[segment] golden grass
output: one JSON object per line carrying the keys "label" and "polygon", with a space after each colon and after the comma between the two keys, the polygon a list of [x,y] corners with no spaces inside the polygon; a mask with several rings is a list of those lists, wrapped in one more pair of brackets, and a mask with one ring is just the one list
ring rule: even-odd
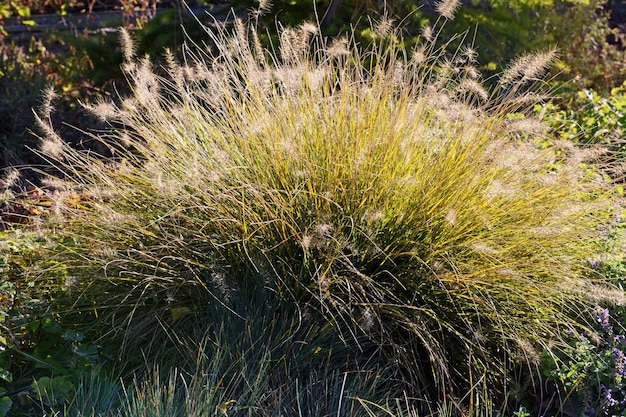
{"label": "golden grass", "polygon": [[111,132],[93,136],[111,149],[110,158],[74,150],[58,139],[44,113],[38,119],[45,134],[41,151],[66,175],[67,187],[78,187],[96,198],[91,211],[72,212],[72,221],[62,230],[82,245],[76,264],[87,264],[91,275],[82,277],[87,294],[92,287],[116,296],[117,304],[139,311],[147,298],[164,311],[172,307],[165,294],[194,287],[226,294],[250,269],[265,277],[269,286],[321,311],[347,337],[366,333],[400,363],[409,378],[424,384],[432,378],[442,386],[464,385],[475,366],[502,372],[508,362],[533,356],[532,347],[558,338],[562,330],[576,325],[573,319],[580,308],[612,294],[609,284],[589,281],[584,263],[598,251],[599,227],[607,220],[611,205],[610,186],[598,170],[590,169],[578,150],[539,149],[541,129],[527,117],[526,131],[518,119],[528,102],[542,96],[528,90],[551,60],[551,51],[515,60],[491,93],[483,88],[469,48],[451,56],[426,37],[412,54],[383,39],[364,50],[345,39],[327,43],[312,25],[282,29],[277,51],[261,47],[257,31],[238,22],[232,35],[225,29],[209,31],[213,49],[190,56],[183,66],[169,56],[165,76],[157,75],[148,60],[134,57],[131,37],[122,32],[127,53],[124,68],[133,89],[132,97],[88,106],[112,125]]}

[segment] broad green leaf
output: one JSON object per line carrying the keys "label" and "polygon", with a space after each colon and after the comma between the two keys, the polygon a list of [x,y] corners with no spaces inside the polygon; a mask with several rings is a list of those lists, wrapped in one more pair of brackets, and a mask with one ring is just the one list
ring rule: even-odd
{"label": "broad green leaf", "polygon": [[9,383],[13,381],[12,374],[8,371],[2,368],[0,368],[0,379],[1,379]]}
{"label": "broad green leaf", "polygon": [[7,416],[12,406],[12,401],[9,397],[5,396],[4,397],[0,397],[0,417],[2,417]]}
{"label": "broad green leaf", "polygon": [[70,341],[75,341],[79,342],[83,340],[84,339],[84,335],[80,332],[71,329],[67,329],[64,333],[64,339]]}
{"label": "broad green leaf", "polygon": [[62,328],[61,327],[55,320],[50,317],[46,317],[41,320],[41,325],[44,331],[51,334],[59,334],[63,332]]}
{"label": "broad green leaf", "polygon": [[9,6],[5,4],[0,4],[0,17],[7,18],[11,17],[13,15]]}
{"label": "broad green leaf", "polygon": [[29,18],[31,15],[30,7],[22,5],[16,4],[14,2],[14,4],[19,16],[22,17]]}

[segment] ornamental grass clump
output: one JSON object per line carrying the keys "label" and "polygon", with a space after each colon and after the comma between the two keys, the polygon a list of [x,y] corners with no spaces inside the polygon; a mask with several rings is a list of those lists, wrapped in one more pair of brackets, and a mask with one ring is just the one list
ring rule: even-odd
{"label": "ornamental grass clump", "polygon": [[591,162],[601,151],[558,144],[546,150],[537,145],[543,128],[522,113],[545,96],[535,89],[554,54],[550,51],[516,59],[491,90],[484,89],[470,48],[448,51],[437,45],[435,26],[412,50],[404,50],[397,35],[374,37],[370,47],[361,47],[352,38],[326,39],[313,24],[280,29],[276,44],[265,48],[256,29],[236,20],[232,31],[218,24],[208,29],[210,47],[189,52],[181,65],[168,55],[165,66],[157,72],[148,58],[135,57],[130,34],[122,32],[125,55],[124,67],[133,95],[87,106],[112,127],[88,136],[108,147],[108,156],[73,149],[56,134],[49,120],[51,93],[38,120],[45,136],[40,150],[60,174],[49,182],[88,195],[87,209],[65,211],[66,223],[58,232],[72,239],[71,249],[58,254],[72,269],[76,291],[107,325],[139,338],[154,312],[161,312],[153,328],[174,330],[177,322],[203,308],[200,302],[223,302],[252,275],[285,299],[295,301],[306,313],[330,324],[347,342],[369,340],[417,391],[436,388],[440,392],[469,385],[484,368],[500,378],[509,363],[535,358],[534,347],[558,338],[562,329],[573,327],[578,310],[610,294],[610,288],[586,279],[584,262],[598,250],[597,239],[610,210],[609,186]]}

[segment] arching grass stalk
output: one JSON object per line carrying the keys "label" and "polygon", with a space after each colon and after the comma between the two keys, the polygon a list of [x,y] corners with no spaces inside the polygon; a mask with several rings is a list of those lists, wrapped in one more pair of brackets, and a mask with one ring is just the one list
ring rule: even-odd
{"label": "arching grass stalk", "polygon": [[131,36],[122,31],[126,54],[124,68],[134,95],[88,106],[112,126],[111,132],[92,136],[109,147],[111,157],[73,150],[56,135],[44,112],[38,120],[45,133],[41,150],[65,175],[65,186],[94,196],[91,209],[72,213],[63,231],[81,247],[61,256],[74,267],[85,295],[108,303],[98,312],[118,329],[126,322],[134,335],[146,312],[180,312],[187,292],[211,301],[209,294],[239,287],[246,270],[264,278],[268,286],[323,314],[349,341],[365,334],[387,352],[408,380],[422,386],[433,381],[440,393],[468,384],[472,369],[486,367],[500,377],[508,363],[535,356],[534,347],[558,338],[562,329],[574,327],[577,310],[613,293],[606,286],[587,280],[584,263],[597,249],[598,230],[610,211],[609,186],[589,162],[597,150],[566,148],[540,150],[541,127],[520,113],[542,95],[531,91],[552,58],[553,52],[533,54],[514,61],[491,93],[483,88],[469,48],[450,55],[434,46],[435,39],[425,37],[411,52],[382,38],[365,50],[348,39],[326,40],[313,25],[280,29],[277,50],[263,48],[256,30],[237,20],[232,34],[224,28],[207,29],[213,46],[179,64],[168,56],[165,76],[156,75],[148,59],[134,57]]}

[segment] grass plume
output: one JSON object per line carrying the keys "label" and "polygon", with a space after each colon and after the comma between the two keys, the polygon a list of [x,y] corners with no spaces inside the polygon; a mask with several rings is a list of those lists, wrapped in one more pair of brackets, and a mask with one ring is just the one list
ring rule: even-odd
{"label": "grass plume", "polygon": [[[520,134],[521,123],[512,123],[528,103],[502,86],[502,96],[493,97],[465,67],[474,55],[465,48],[466,59],[457,60],[427,44],[416,59],[381,40],[365,50],[347,39],[329,43],[312,25],[282,29],[277,50],[261,50],[255,30],[237,21],[233,35],[223,28],[207,29],[213,47],[189,56],[184,65],[168,61],[166,76],[157,75],[147,59],[135,59],[128,34],[122,36],[127,47],[125,71],[134,93],[132,97],[90,107],[111,121],[112,131],[92,137],[110,148],[110,158],[55,145],[59,142],[49,126],[43,129],[55,146],[42,145],[42,152],[68,175],[67,180],[94,198],[89,210],[76,211],[61,232],[81,244],[61,255],[81,280],[86,297],[108,297],[107,321],[134,334],[159,311],[156,329],[190,296],[215,302],[211,295],[244,285],[251,273],[277,293],[311,310],[348,340],[368,340],[382,349],[416,387],[443,390],[468,386],[474,367],[503,372],[510,358],[522,357],[521,348],[558,339],[561,329],[573,327],[577,310],[594,302],[586,295],[598,286],[586,278],[584,261],[597,251],[598,227],[612,206],[603,176],[570,156],[539,148],[540,128]],[[536,80],[550,58],[547,53],[518,59],[503,75],[500,86]],[[443,17],[453,14],[458,2],[445,1],[438,6]]]}

